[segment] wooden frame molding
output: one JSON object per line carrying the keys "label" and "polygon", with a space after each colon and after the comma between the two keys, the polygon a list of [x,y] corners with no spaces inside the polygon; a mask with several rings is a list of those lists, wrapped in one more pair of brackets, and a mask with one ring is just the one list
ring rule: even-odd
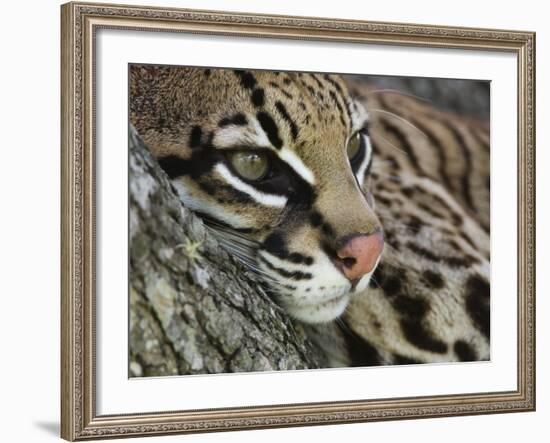
{"label": "wooden frame molding", "polygon": [[[61,375],[62,379],[61,406],[61,436],[70,441],[100,438],[326,424],[523,411],[533,411],[535,405],[535,33],[527,32],[311,18],[83,3],[68,3],[61,7],[62,27],[61,53],[62,93],[61,135],[62,145],[61,185],[62,213]],[[94,34],[100,28],[245,36],[401,45],[505,51],[517,54],[518,64],[518,377],[516,391],[375,400],[333,402],[137,414],[97,416],[95,405],[95,219],[94,120],[95,113],[94,79]]]}

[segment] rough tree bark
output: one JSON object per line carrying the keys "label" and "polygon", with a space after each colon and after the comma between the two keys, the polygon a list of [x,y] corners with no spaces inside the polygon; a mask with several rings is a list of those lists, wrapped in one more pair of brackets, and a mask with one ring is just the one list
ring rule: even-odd
{"label": "rough tree bark", "polygon": [[316,368],[324,365],[323,358],[313,344],[309,342],[301,325],[293,323],[285,314],[261,289],[244,267],[225,252],[208,232],[201,220],[182,206],[167,177],[154,160],[135,131],[131,127],[129,164],[130,182],[129,190],[130,220],[130,377],[188,374]]}

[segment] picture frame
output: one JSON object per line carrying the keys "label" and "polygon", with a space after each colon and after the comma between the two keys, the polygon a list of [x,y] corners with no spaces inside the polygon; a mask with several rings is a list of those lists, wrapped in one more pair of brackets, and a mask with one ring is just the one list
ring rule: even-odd
{"label": "picture frame", "polygon": [[[461,28],[442,26],[369,22],[335,19],[281,16],[71,2],[61,6],[62,35],[61,40],[62,109],[61,228],[62,247],[61,342],[61,437],[70,441],[102,438],[140,436],[344,423],[528,411],[535,411],[535,36],[532,32]],[[97,234],[96,217],[99,203],[96,197],[96,188],[103,175],[97,170],[96,131],[96,81],[97,32],[103,29],[125,32],[142,32],[216,36],[226,38],[240,37],[294,41],[328,42],[334,44],[382,45],[439,50],[471,50],[513,54],[517,61],[517,352],[516,389],[448,394],[310,402],[291,402],[272,405],[256,404],[244,406],[195,408],[176,411],[170,408],[149,412],[124,411],[120,413],[98,414],[97,339],[97,254],[100,238]]]}

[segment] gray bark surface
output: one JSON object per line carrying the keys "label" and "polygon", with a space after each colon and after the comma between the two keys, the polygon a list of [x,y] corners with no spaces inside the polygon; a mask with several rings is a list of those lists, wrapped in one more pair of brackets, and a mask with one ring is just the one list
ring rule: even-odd
{"label": "gray bark surface", "polygon": [[199,218],[182,206],[167,177],[154,160],[135,131],[130,128],[129,167],[130,273],[129,277],[130,311],[129,368],[131,377],[231,372],[317,368],[323,365],[323,360],[315,346],[309,342],[301,325],[293,323],[286,315],[259,287],[250,273],[222,249]]}

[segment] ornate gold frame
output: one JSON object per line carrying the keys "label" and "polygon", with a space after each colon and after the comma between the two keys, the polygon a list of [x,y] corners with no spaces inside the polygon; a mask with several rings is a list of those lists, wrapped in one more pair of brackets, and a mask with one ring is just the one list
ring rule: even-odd
{"label": "ornate gold frame", "polygon": [[[535,78],[535,33],[527,32],[368,22],[311,18],[98,4],[70,3],[62,6],[62,57],[61,61],[62,83],[62,237],[61,436],[68,440],[150,435],[325,424],[522,411],[535,410]],[[337,42],[352,42],[507,51],[517,54],[518,64],[518,377],[516,391],[377,400],[349,401],[137,414],[98,416],[95,409],[94,327],[95,323],[95,183],[94,160],[94,33],[99,28],[108,28],[321,40]]]}

